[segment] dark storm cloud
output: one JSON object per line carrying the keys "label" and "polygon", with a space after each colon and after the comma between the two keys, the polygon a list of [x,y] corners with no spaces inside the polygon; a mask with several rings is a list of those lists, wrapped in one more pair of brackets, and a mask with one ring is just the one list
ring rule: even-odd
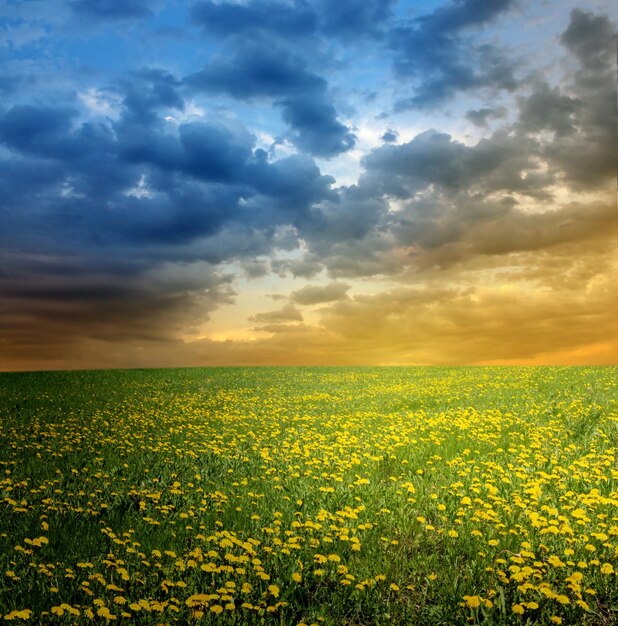
{"label": "dark storm cloud", "polygon": [[517,85],[514,75],[516,65],[498,48],[492,44],[474,42],[469,31],[478,30],[515,6],[515,0],[497,0],[489,3],[484,0],[455,0],[449,4],[436,9],[433,13],[419,17],[405,24],[399,24],[392,28],[390,35],[390,45],[395,54],[394,69],[398,76],[410,79],[415,94],[410,98],[402,100],[397,104],[396,109],[432,107],[452,97],[455,93],[486,88],[514,90]]}
{"label": "dark storm cloud", "polygon": [[189,88],[212,93],[224,93],[238,99],[271,98],[281,110],[283,119],[291,128],[289,137],[301,151],[317,156],[333,157],[352,148],[355,143],[355,137],[346,126],[337,119],[337,112],[331,101],[326,80],[309,70],[306,62],[288,49],[277,46],[266,40],[257,40],[237,45],[234,54],[229,60],[222,58],[214,60],[201,71],[187,77],[184,82]]}
{"label": "dark storm cloud", "polygon": [[[15,170],[32,172],[29,186],[9,186],[3,202],[5,210],[22,205],[29,206],[41,223],[85,236],[89,242],[116,239],[121,242],[165,242],[177,244],[215,233],[225,223],[241,219],[244,223],[267,228],[292,222],[315,203],[334,197],[330,187],[335,180],[323,174],[310,158],[298,155],[270,162],[263,151],[254,149],[254,138],[244,128],[215,121],[181,124],[177,131],[163,130],[157,125],[141,127],[121,121],[112,128],[85,123],[70,127],[71,114],[63,110],[17,107],[9,110],[0,121],[0,139],[24,158],[3,162],[5,174]],[[263,209],[252,213],[250,203],[241,209],[241,198]],[[30,191],[37,188],[44,193],[36,197]],[[46,158],[40,166],[36,157]],[[19,219],[17,215],[15,227],[19,230]],[[34,218],[30,212],[25,220]],[[49,159],[57,164],[52,168]]]}
{"label": "dark storm cloud", "polygon": [[13,258],[4,254],[2,265],[12,272],[16,270],[19,281],[0,275],[0,291],[3,295],[0,311],[0,328],[4,337],[2,348],[5,358],[45,360],[70,352],[84,340],[105,341],[110,351],[116,342],[133,341],[137,343],[148,341],[164,344],[174,342],[179,333],[186,334],[192,324],[203,322],[211,311],[224,302],[231,302],[234,293],[229,286],[230,278],[221,275],[208,266],[201,267],[200,281],[185,281],[182,269],[177,268],[177,274],[148,273],[146,281],[142,273],[127,273],[125,268],[106,267],[103,261],[85,268],[83,259],[68,260],[57,265],[47,259]]}
{"label": "dark storm cloud", "polygon": [[81,16],[94,20],[122,20],[129,19],[146,18],[152,15],[150,7],[151,3],[145,0],[70,0],[68,4],[71,10],[77,15]]}
{"label": "dark storm cloud", "polygon": [[65,106],[14,105],[0,115],[0,140],[9,156],[0,161],[0,204],[2,261],[0,326],[14,338],[3,352],[19,356],[36,345],[50,354],[84,338],[109,341],[165,341],[208,318],[209,311],[231,300],[230,277],[218,273],[216,265],[226,261],[250,259],[271,253],[274,247],[290,248],[290,242],[278,233],[278,225],[303,224],[315,203],[338,198],[331,188],[334,178],[323,175],[309,155],[296,155],[272,161],[263,150],[255,150],[255,138],[239,122],[209,118],[175,125],[163,120],[164,114],[185,108],[175,77],[158,69],[144,69],[111,87],[122,105],[115,121],[101,117],[84,120],[77,100]]}

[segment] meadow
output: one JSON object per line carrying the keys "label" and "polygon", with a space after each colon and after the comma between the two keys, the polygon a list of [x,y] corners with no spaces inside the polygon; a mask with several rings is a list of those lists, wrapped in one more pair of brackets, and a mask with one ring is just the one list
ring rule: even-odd
{"label": "meadow", "polygon": [[549,624],[606,625],[618,623],[618,420],[617,367],[411,368],[224,368],[0,374],[0,621],[39,624],[279,624],[304,625],[443,624]]}

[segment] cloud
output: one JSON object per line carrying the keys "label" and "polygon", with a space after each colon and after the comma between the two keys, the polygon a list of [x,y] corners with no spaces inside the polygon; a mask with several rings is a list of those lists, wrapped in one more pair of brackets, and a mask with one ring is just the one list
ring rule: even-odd
{"label": "cloud", "polygon": [[524,132],[537,132],[546,130],[560,136],[572,134],[575,130],[574,122],[576,112],[581,106],[581,102],[574,98],[563,94],[558,87],[550,87],[547,83],[543,82],[535,86],[531,95],[520,100],[519,129]]}
{"label": "cloud", "polygon": [[299,37],[335,37],[347,40],[360,37],[374,37],[382,34],[385,24],[392,18],[391,7],[395,0],[341,0],[335,3],[328,0],[279,2],[253,0],[242,4],[237,3],[204,1],[195,3],[191,9],[191,17],[206,33],[222,37],[242,35],[267,34],[292,41]]}
{"label": "cloud", "polygon": [[[216,264],[271,254],[276,247],[288,248],[298,236],[292,228],[286,241],[277,228],[302,223],[315,203],[337,198],[331,188],[334,178],[324,175],[308,155],[295,155],[274,161],[255,147],[255,137],[239,123],[221,117],[169,126],[163,118],[168,107],[183,109],[175,77],[161,70],[145,69],[113,86],[123,105],[117,120],[94,118],[84,120],[75,101],[65,106],[15,105],[0,114],[0,138],[8,155],[0,161],[3,274],[0,280],[4,297],[0,322],[14,338],[5,340],[6,358],[22,359],[33,345],[39,345],[42,359],[87,341],[166,343],[207,318],[211,310],[234,299],[229,276],[217,272]],[[198,281],[192,270],[197,264],[203,271]]]}
{"label": "cloud", "polygon": [[243,130],[235,132],[227,126],[216,122],[196,122],[180,125],[179,130],[179,138],[183,151],[183,155],[180,167],[197,178],[204,180],[215,180],[223,182],[236,181],[239,177],[238,171],[251,157],[254,140],[250,134]]}
{"label": "cloud", "polygon": [[375,193],[381,193],[400,198],[407,198],[433,187],[443,193],[450,194],[473,190],[492,193],[500,190],[535,195],[542,193],[543,187],[554,182],[551,173],[544,172],[542,166],[534,159],[537,149],[534,140],[511,136],[503,130],[496,131],[490,138],[480,140],[475,146],[468,146],[454,139],[446,133],[430,130],[419,134],[407,143],[399,145],[385,145],[370,152],[362,161],[368,173],[364,181],[364,185],[373,187]]}
{"label": "cloud", "polygon": [[398,137],[398,133],[394,130],[390,129],[387,129],[381,137],[382,141],[386,143],[391,143],[396,141]]}
{"label": "cloud", "polygon": [[221,58],[214,60],[200,71],[186,77],[184,83],[194,90],[227,94],[238,99],[271,98],[281,110],[283,119],[290,127],[289,139],[302,151],[313,155],[329,158],[350,150],[355,144],[356,138],[344,124],[340,122],[327,90],[328,84],[324,79],[309,70],[305,61],[288,49],[274,45],[269,41],[260,39],[236,45],[233,56],[228,59]]}
{"label": "cloud", "polygon": [[319,30],[326,36],[335,36],[347,39],[356,38],[362,36],[378,36],[383,34],[385,25],[389,22],[392,17],[391,7],[395,4],[395,0],[342,0],[338,2],[333,2],[329,0],[318,0],[317,5]]}
{"label": "cloud", "polygon": [[454,0],[449,4],[437,8],[433,13],[421,16],[403,24],[398,24],[390,30],[390,45],[395,55],[394,70],[399,77],[410,80],[414,91],[414,96],[399,101],[396,108],[400,110],[411,108],[427,109],[448,100],[457,93],[488,88],[512,91],[516,89],[515,64],[495,44],[475,43],[470,34],[474,30],[479,30],[516,6],[514,0],[499,0],[492,2],[481,0]]}
{"label": "cloud", "polygon": [[548,250],[560,244],[603,239],[615,218],[615,212],[609,204],[603,203],[569,204],[561,208],[537,213],[531,213],[514,208],[491,211],[490,207],[485,213],[471,211],[469,206],[460,207],[449,214],[443,215],[440,220],[403,219],[396,231],[398,241],[403,245],[415,247],[417,255],[416,264],[432,266],[438,264],[446,266],[475,258],[482,255],[506,256],[514,252]]}
{"label": "cloud", "polygon": [[475,125],[480,128],[486,127],[489,121],[504,118],[506,115],[507,111],[505,107],[487,107],[479,109],[467,111],[465,117]]}
{"label": "cloud", "polygon": [[152,12],[150,8],[150,3],[145,0],[70,0],[68,4],[72,11],[79,16],[94,20],[108,20],[112,21],[119,20],[146,18],[151,16]]}
{"label": "cloud", "polygon": [[271,263],[272,270],[282,276],[288,273],[296,278],[300,277],[310,279],[316,276],[323,268],[323,263],[313,255],[306,255],[300,259],[274,259]]}
{"label": "cloud", "polygon": [[268,97],[280,97],[290,93],[299,92],[306,94],[325,93],[327,84],[324,79],[308,70],[306,62],[294,53],[265,41],[259,40],[237,46],[232,57],[222,57],[213,61],[200,71],[187,77],[184,82],[191,87],[216,93],[226,93],[237,98]]}
{"label": "cloud", "polygon": [[585,69],[596,73],[605,71],[607,67],[615,61],[615,47],[616,31],[609,18],[604,15],[598,15],[579,9],[575,9],[571,12],[569,26],[560,38],[562,43],[575,54]]}
{"label": "cloud", "polygon": [[291,3],[263,1],[254,1],[242,4],[227,2],[202,1],[194,4],[191,9],[191,16],[194,22],[207,32],[221,36],[226,36],[253,33],[264,33],[275,34],[290,37],[295,37],[313,33],[316,27],[316,13],[307,2],[295,1]]}
{"label": "cloud", "polygon": [[275,324],[285,322],[302,322],[303,320],[302,314],[296,308],[292,303],[286,303],[281,309],[262,313],[258,313],[250,317],[249,320],[261,324]]}
{"label": "cloud", "polygon": [[[567,30],[570,51],[576,50],[577,64],[559,87],[540,81],[529,84],[529,93],[518,98],[519,109],[516,118],[471,146],[456,140],[447,133],[429,130],[400,145],[386,144],[370,151],[361,161],[364,169],[357,186],[340,191],[340,203],[321,205],[321,220],[315,220],[311,232],[304,233],[310,252],[320,258],[334,277],[406,274],[405,267],[427,272],[433,267],[445,268],[471,262],[478,257],[501,256],[505,265],[517,251],[550,249],[571,242],[598,241],[616,217],[607,197],[609,186],[615,178],[615,138],[616,112],[613,66],[609,53],[600,51],[611,47],[611,37],[605,37],[603,45],[580,46],[574,33],[587,42],[592,30],[598,40],[607,34],[607,20],[574,12]],[[576,191],[583,189],[601,194],[593,201],[556,201],[555,195],[562,184]],[[469,115],[474,121],[482,122],[505,113],[500,109],[482,109]],[[593,57],[594,63],[582,58],[584,51]],[[383,207],[385,202],[398,207],[395,211]],[[355,216],[348,222],[343,216]]]}
{"label": "cloud", "polygon": [[[47,223],[48,237],[53,240],[57,229],[65,233],[55,244],[72,232],[71,245],[110,245],[113,240],[127,244],[131,242],[150,247],[165,243],[176,246],[215,233],[227,223],[238,221],[273,234],[276,224],[300,223],[313,204],[335,196],[330,188],[335,179],[323,175],[310,157],[296,155],[270,162],[263,151],[255,149],[255,139],[242,125],[217,121],[191,122],[166,131],[160,121],[149,126],[129,125],[124,118],[112,125],[88,122],[71,126],[72,112],[66,110],[31,107],[13,107],[0,120],[0,137],[22,160],[1,163],[4,172],[14,171],[18,162],[21,171],[31,170],[32,176],[28,186],[10,188],[5,198],[5,206],[31,205],[32,209],[26,216],[14,215],[15,237],[23,226],[26,232],[36,225]],[[38,167],[32,159],[53,159],[58,165]],[[168,251],[176,258],[186,253],[176,249]],[[141,183],[145,193],[131,193]],[[31,191],[38,188],[39,196],[34,196]],[[24,220],[30,221],[30,228],[25,228]],[[51,209],[59,201],[61,209]]]}
{"label": "cloud", "polygon": [[321,97],[309,98],[293,96],[284,99],[276,103],[282,110],[282,117],[292,128],[290,138],[299,149],[313,155],[327,158],[336,156],[353,148],[356,142],[356,137],[345,125],[338,120],[334,106],[327,100]]}
{"label": "cloud", "polygon": [[[568,184],[575,190],[615,186],[616,164],[616,128],[618,121],[615,84],[616,72],[616,28],[606,16],[599,16],[575,9],[571,14],[569,26],[560,39],[570,53],[575,56],[579,66],[567,84],[568,95],[552,92],[560,105],[554,102],[550,113],[531,116],[530,103],[525,104],[522,113],[522,124],[529,123],[530,118],[540,126],[555,132],[554,140],[544,145],[543,156],[552,166],[562,171]],[[537,90],[529,99],[542,97]]]}
{"label": "cloud", "polygon": [[77,116],[77,110],[66,107],[45,107],[30,105],[14,105],[0,120],[0,139],[10,147],[25,152],[46,155],[57,153],[57,147],[61,145],[67,146],[62,137],[70,131],[73,119]]}
{"label": "cloud", "polygon": [[318,285],[307,285],[300,289],[293,292],[290,296],[291,302],[302,305],[312,305],[335,301],[347,298],[347,291],[352,287],[348,284],[336,282],[332,282],[322,286]]}
{"label": "cloud", "polygon": [[[323,313],[321,323],[326,329],[354,347],[365,347],[369,355],[376,349],[392,362],[436,363],[449,364],[531,359],[540,354],[549,355],[558,348],[562,350],[607,341],[615,324],[611,316],[609,303],[616,295],[616,289],[609,279],[590,283],[588,291],[573,293],[570,289],[549,291],[536,290],[514,285],[510,287],[462,287],[455,289],[401,289],[338,303]],[[582,324],[582,314],[590,323]]]}
{"label": "cloud", "polygon": [[120,81],[119,86],[124,107],[124,122],[142,125],[148,125],[153,123],[157,118],[156,112],[161,108],[183,110],[185,105],[184,100],[180,94],[178,89],[181,83],[174,75],[162,69],[145,67],[132,73]]}
{"label": "cloud", "polygon": [[0,277],[0,289],[3,294],[3,306],[0,312],[0,324],[5,332],[1,341],[5,358],[16,361],[33,358],[32,350],[36,345],[37,359],[43,362],[79,349],[85,340],[104,342],[112,352],[124,342],[144,342],[168,346],[181,334],[188,335],[193,324],[203,323],[214,308],[231,300],[233,293],[229,287],[230,278],[219,274],[211,267],[202,265],[199,280],[186,280],[185,268],[178,266],[146,271],[146,276],[128,261],[78,257],[53,260],[40,256],[8,252],[2,260],[8,274]]}
{"label": "cloud", "polygon": [[[179,365],[389,365],[410,364],[425,365],[539,364],[613,364],[618,346],[612,305],[618,295],[612,279],[597,276],[575,289],[572,281],[565,286],[549,289],[533,289],[524,285],[483,286],[463,285],[446,288],[399,287],[374,295],[357,296],[322,309],[320,324],[315,326],[299,323],[267,322],[259,329],[264,336],[247,341],[235,340],[215,341],[207,339],[162,342],[144,337],[139,341],[127,339],[119,350],[113,344],[97,338],[72,344],[65,353],[72,365],[91,366],[95,363],[108,366]],[[43,355],[38,364],[59,365],[52,351],[43,346]],[[24,349],[19,354],[19,364],[32,366],[32,353]]]}

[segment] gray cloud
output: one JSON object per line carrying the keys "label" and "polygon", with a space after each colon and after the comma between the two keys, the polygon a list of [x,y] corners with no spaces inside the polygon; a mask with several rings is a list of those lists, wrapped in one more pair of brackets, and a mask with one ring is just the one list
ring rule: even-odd
{"label": "gray cloud", "polygon": [[[575,189],[591,189],[601,185],[614,186],[616,171],[616,129],[618,122],[616,95],[616,55],[617,37],[615,27],[606,16],[599,16],[575,9],[571,14],[571,21],[561,40],[570,52],[574,54],[579,64],[572,81],[568,87],[578,105],[572,116],[575,132],[557,133],[555,138],[544,147],[543,156],[555,167],[563,172],[568,183]],[[559,110],[555,114],[564,116],[564,112]]]}
{"label": "gray cloud", "polygon": [[290,295],[290,299],[293,303],[303,305],[313,305],[345,299],[350,286],[344,283],[332,282],[325,285],[307,285],[295,291]]}
{"label": "gray cloud", "polygon": [[438,8],[433,12],[396,26],[390,31],[390,45],[394,52],[394,70],[399,77],[410,80],[414,96],[398,101],[396,108],[402,110],[409,108],[427,109],[452,98],[456,93],[490,88],[514,91],[518,85],[515,76],[516,64],[495,44],[475,42],[470,33],[486,25],[512,9],[516,3],[512,0],[495,0],[489,3],[482,0],[456,0]]}
{"label": "gray cloud", "polygon": [[303,320],[302,314],[296,308],[292,303],[287,303],[280,309],[256,314],[250,317],[249,320],[261,324],[269,324],[285,322],[302,322]]}
{"label": "gray cloud", "polygon": [[504,118],[507,112],[506,107],[487,107],[479,109],[467,111],[465,117],[476,126],[482,128],[487,126],[489,121]]}

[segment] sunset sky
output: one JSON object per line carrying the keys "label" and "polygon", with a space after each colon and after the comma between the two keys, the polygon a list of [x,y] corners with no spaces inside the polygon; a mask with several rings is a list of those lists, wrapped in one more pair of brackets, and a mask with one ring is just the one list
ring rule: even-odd
{"label": "sunset sky", "polygon": [[377,0],[203,0],[2,0],[0,7],[0,370],[216,365],[618,364],[618,222],[616,206],[616,5],[592,0],[429,0],[420,2]]}

